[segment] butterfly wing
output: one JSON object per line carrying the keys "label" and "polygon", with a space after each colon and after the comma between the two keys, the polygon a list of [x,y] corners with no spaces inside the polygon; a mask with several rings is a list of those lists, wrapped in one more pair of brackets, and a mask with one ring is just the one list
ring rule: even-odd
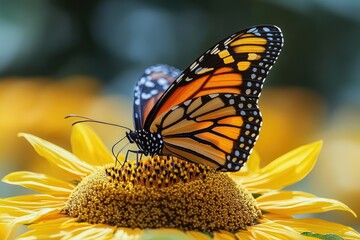
{"label": "butterfly wing", "polygon": [[144,73],[141,77],[136,84],[134,92],[134,101],[133,110],[134,116],[133,116],[135,128],[137,130],[142,129],[144,122],[150,111],[158,100],[173,81],[179,76],[181,72],[179,70],[167,65],[156,65],[147,68]]}
{"label": "butterfly wing", "polygon": [[239,94],[211,94],[186,101],[163,114],[154,121],[150,128],[151,132],[157,132],[161,134],[164,143],[163,154],[170,154],[186,160],[211,166],[219,170],[228,171],[238,171],[247,160],[257,139],[261,124],[261,116],[255,99],[250,100]]}
{"label": "butterfly wing", "polygon": [[262,86],[269,71],[277,59],[283,44],[283,39],[281,31],[278,27],[271,25],[263,25],[254,27],[240,31],[223,40],[208,50],[184,71],[168,88],[154,106],[145,120],[144,129],[149,129],[155,119],[172,108],[188,100],[207,95],[221,93],[239,94],[256,102],[259,98]]}
{"label": "butterfly wing", "polygon": [[223,171],[238,171],[246,161],[257,139],[261,125],[261,115],[257,104],[264,81],[269,71],[277,59],[283,44],[283,37],[280,29],[275,26],[268,25],[249,28],[234,34],[209,49],[179,76],[169,87],[155,104],[145,120],[144,129],[162,134],[164,145],[163,154],[171,154],[187,160],[208,165]]}

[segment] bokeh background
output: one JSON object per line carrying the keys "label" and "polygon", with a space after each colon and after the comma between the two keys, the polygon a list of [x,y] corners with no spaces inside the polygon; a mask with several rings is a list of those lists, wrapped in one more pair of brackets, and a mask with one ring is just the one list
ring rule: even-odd
{"label": "bokeh background", "polygon": [[[0,177],[17,170],[49,171],[43,160],[37,156],[25,140],[17,137],[17,132],[28,132],[70,149],[69,140],[72,122],[64,119],[65,114],[75,113],[132,127],[132,93],[134,84],[147,66],[164,63],[183,69],[215,43],[234,32],[253,25],[268,23],[277,25],[282,28],[285,39],[285,44],[279,60],[268,77],[260,102],[264,120],[262,132],[256,148],[265,164],[295,147],[320,139],[324,139],[324,146],[316,167],[308,177],[293,188],[311,192],[319,196],[341,200],[360,214],[360,24],[360,1],[354,0],[226,0],[192,1],[186,0],[160,1],[138,1],[126,0],[80,1],[44,0],[23,1],[13,0],[0,0]],[[94,126],[96,130],[110,148],[124,133],[120,130],[105,126]],[[349,214],[336,212],[325,215],[325,219],[351,225],[360,231],[360,221]],[[25,190],[0,183],[0,197],[6,197],[25,192]]]}

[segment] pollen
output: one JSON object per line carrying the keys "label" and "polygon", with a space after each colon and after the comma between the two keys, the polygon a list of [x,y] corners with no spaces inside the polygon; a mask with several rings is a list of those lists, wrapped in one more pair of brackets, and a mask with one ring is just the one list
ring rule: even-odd
{"label": "pollen", "polygon": [[131,162],[127,163],[123,166],[109,166],[101,168],[84,178],[70,195],[63,213],[76,218],[80,221],[91,223],[103,223],[120,227],[139,228],[175,228],[183,230],[196,230],[206,232],[222,230],[233,231],[244,229],[248,226],[256,224],[261,215],[260,211],[253,196],[244,188],[233,180],[225,173],[219,172],[209,167],[188,162],[176,158],[157,157],[143,160],[138,164]]}

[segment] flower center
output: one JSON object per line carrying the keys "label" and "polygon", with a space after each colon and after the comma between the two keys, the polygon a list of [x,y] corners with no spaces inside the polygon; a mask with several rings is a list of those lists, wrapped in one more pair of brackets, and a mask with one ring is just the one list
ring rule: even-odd
{"label": "flower center", "polygon": [[90,223],[104,223],[121,227],[138,228],[175,228],[186,230],[215,231],[220,230],[233,231],[243,229],[247,226],[255,224],[257,219],[261,218],[261,213],[252,195],[245,189],[230,178],[227,174],[216,171],[209,167],[191,163],[175,158],[156,157],[152,159],[142,160],[138,166],[132,163],[127,163],[122,167],[110,166],[102,168],[83,179],[68,198],[64,212],[71,216]]}

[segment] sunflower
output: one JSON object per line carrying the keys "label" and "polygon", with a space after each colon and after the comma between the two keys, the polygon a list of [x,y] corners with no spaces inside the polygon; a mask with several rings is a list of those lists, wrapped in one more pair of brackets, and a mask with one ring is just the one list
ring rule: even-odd
{"label": "sunflower", "polygon": [[[27,225],[28,231],[16,237],[20,239],[68,239],[72,238],[83,239],[272,239],[308,239],[332,237],[336,239],[360,239],[360,234],[352,228],[343,225],[314,218],[293,218],[293,215],[325,212],[333,210],[347,211],[355,215],[353,211],[339,201],[318,197],[308,193],[297,191],[284,191],[280,189],[299,181],[307,175],[313,167],[321,148],[322,142],[316,142],[296,149],[282,156],[263,168],[259,167],[260,160],[257,154],[253,153],[246,166],[238,173],[220,173],[210,168],[169,157],[158,157],[143,160],[138,163],[128,162],[124,166],[114,165],[113,158],[97,135],[87,125],[77,124],[73,129],[71,137],[72,153],[44,140],[29,134],[19,134],[27,139],[39,155],[45,158],[62,177],[61,179],[43,174],[23,171],[11,173],[3,178],[4,182],[25,187],[39,193],[0,199],[0,239],[8,239],[14,236],[16,227],[20,225]],[[118,161],[124,161],[121,156]]]}

